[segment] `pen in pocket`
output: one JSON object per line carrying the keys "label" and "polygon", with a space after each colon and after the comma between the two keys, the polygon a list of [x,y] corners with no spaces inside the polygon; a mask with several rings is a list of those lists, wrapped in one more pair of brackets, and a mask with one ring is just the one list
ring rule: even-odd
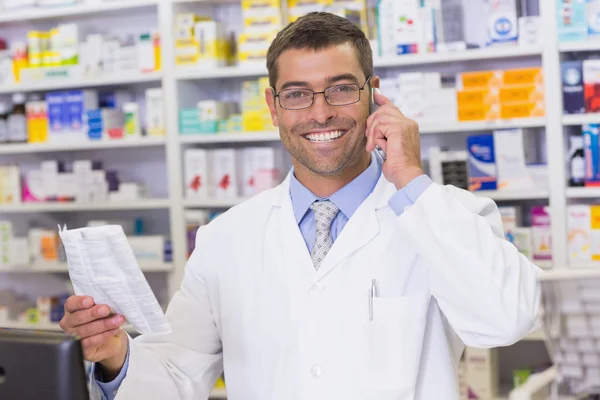
{"label": "pen in pocket", "polygon": [[370,290],[369,303],[369,320],[373,322],[374,316],[373,308],[374,298],[378,297],[377,282],[374,278],[372,282]]}

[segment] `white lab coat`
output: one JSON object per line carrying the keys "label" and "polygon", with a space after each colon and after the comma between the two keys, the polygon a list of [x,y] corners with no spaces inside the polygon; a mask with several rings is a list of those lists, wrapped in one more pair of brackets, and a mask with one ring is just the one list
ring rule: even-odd
{"label": "white lab coat", "polygon": [[[173,331],[167,335],[146,335],[130,341],[130,365],[116,399],[207,399],[224,365],[229,400],[451,400],[458,399],[457,364],[465,346],[490,347],[510,345],[529,333],[537,323],[540,291],[536,276],[539,269],[522,256],[511,243],[504,241],[500,215],[494,202],[459,189],[433,184],[398,218],[387,202],[397,190],[383,176],[343,229],[319,270],[315,269],[292,212],[288,177],[284,183],[235,207],[198,231],[196,249],[188,263],[180,291],[175,294],[166,313]],[[374,320],[369,320],[369,290],[373,279],[377,279],[379,293],[373,304]]]}

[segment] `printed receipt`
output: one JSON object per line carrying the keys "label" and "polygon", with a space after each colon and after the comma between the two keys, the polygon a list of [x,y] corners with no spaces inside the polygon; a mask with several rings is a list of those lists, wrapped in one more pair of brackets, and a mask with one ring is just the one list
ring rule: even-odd
{"label": "printed receipt", "polygon": [[76,295],[84,295],[91,296],[97,304],[107,304],[113,312],[124,315],[130,324],[141,334],[159,334],[170,333],[171,329],[162,309],[156,299],[137,262],[121,226],[113,225],[106,226],[68,230],[59,226],[59,233],[66,252],[69,273]]}

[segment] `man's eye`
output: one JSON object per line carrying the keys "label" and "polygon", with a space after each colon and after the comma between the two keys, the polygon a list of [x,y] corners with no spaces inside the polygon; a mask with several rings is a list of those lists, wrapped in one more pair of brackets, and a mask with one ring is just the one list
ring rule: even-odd
{"label": "man's eye", "polygon": [[307,96],[307,92],[303,91],[291,91],[287,93],[286,92],[285,97],[286,99],[290,99],[291,100],[295,99],[299,99]]}
{"label": "man's eye", "polygon": [[356,87],[353,85],[338,85],[340,86],[336,86],[334,90],[335,92],[344,93],[351,93],[356,91]]}

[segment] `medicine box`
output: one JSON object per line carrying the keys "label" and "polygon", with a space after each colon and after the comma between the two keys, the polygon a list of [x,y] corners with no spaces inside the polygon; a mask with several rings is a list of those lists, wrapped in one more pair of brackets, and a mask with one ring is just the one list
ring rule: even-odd
{"label": "medicine box", "polygon": [[93,90],[75,90],[66,92],[64,99],[66,100],[66,104],[69,116],[69,123],[66,129],[72,133],[84,133],[87,126],[86,115],[87,110],[99,109],[98,93]]}
{"label": "medicine box", "polygon": [[475,88],[496,87],[501,85],[503,81],[503,71],[499,70],[494,70],[492,71],[484,71],[464,72],[457,74],[457,88],[460,90],[470,88]]}
{"label": "medicine box", "polygon": [[590,59],[592,60],[584,60],[583,63],[584,98],[586,112],[596,112],[600,111],[600,60]]}
{"label": "medicine box", "polygon": [[250,147],[242,149],[239,153],[240,158],[239,167],[241,183],[241,192],[243,196],[248,197],[255,195],[267,189],[275,187],[280,181],[283,174],[283,159],[281,149],[273,147]]}
{"label": "medicine box", "polygon": [[531,208],[531,213],[530,217],[531,221],[531,225],[533,246],[533,260],[552,260],[552,244],[551,221],[548,207],[544,206],[535,206]]}
{"label": "medicine box", "polygon": [[487,43],[490,45],[495,45],[516,44],[518,36],[518,24],[516,2],[515,0],[504,0],[491,3],[488,3],[487,16],[487,30],[488,34]]}
{"label": "medicine box", "polygon": [[529,259],[533,259],[533,248],[532,235],[531,228],[522,227],[518,227],[512,230],[512,242],[519,252],[525,256]]}
{"label": "medicine box", "polygon": [[587,29],[588,39],[593,40],[597,40],[600,34],[600,0],[587,0],[586,14],[587,20]]}
{"label": "medicine box", "polygon": [[503,71],[502,83],[505,85],[523,85],[528,84],[543,85],[543,71],[541,67],[534,67],[532,68],[526,68],[510,69]]}
{"label": "medicine box", "polygon": [[500,105],[500,119],[526,118],[530,118],[541,117],[545,116],[546,112],[545,105],[544,101],[538,101],[536,102],[520,102],[504,103]]}
{"label": "medicine box", "polygon": [[135,257],[138,262],[154,262],[159,263],[163,262],[164,258],[165,238],[159,235],[148,235],[146,236],[129,236],[127,239]]}
{"label": "medicine box", "polygon": [[484,105],[482,106],[478,106],[458,107],[458,120],[462,122],[470,121],[487,120],[495,120],[500,118],[500,105]]}
{"label": "medicine box", "polygon": [[203,198],[205,199],[209,197],[209,185],[208,162],[208,151],[204,149],[186,149],[184,157],[184,169],[185,191],[186,197],[191,198]]}
{"label": "medicine box", "polygon": [[520,225],[521,219],[521,208],[517,206],[500,206],[498,208],[501,218],[506,238]]}
{"label": "medicine box", "polygon": [[562,90],[563,100],[563,114],[578,114],[585,113],[584,91],[583,68],[583,61],[565,61],[561,63]]}
{"label": "medicine box", "polygon": [[591,207],[588,205],[567,205],[568,250],[570,260],[574,262],[587,262],[591,261],[591,248],[592,220]]}
{"label": "medicine box", "polygon": [[583,41],[587,39],[586,2],[586,0],[556,0],[557,12],[556,11],[558,31],[558,38],[559,42]]}
{"label": "medicine box", "polygon": [[499,364],[497,349],[476,348],[468,347],[465,350],[465,356],[467,375],[467,382],[470,394],[480,399],[495,399],[498,393],[499,377]]}
{"label": "medicine box", "polygon": [[493,132],[498,185],[498,190],[513,190],[528,189],[534,186],[534,182],[528,171],[525,158],[524,137],[522,129],[506,129],[504,130],[498,130]]}
{"label": "medicine box", "polygon": [[467,138],[467,148],[469,160],[469,190],[473,191],[484,190],[497,190],[496,166],[495,162],[494,141],[493,135],[474,135]]}
{"label": "medicine box", "polygon": [[383,56],[391,56],[415,53],[419,52],[419,46],[423,34],[421,21],[419,19],[419,2],[416,0],[380,0],[378,4],[377,14],[378,22],[378,39],[380,47],[380,54]]}
{"label": "medicine box", "polygon": [[522,102],[543,102],[545,98],[543,85],[537,84],[525,84],[521,85],[507,85],[499,88],[499,99],[501,103]]}
{"label": "medicine box", "polygon": [[591,208],[591,257],[593,261],[600,261],[600,206],[596,205],[592,205]]}
{"label": "medicine box", "polygon": [[146,126],[147,134],[151,136],[161,136],[165,135],[166,129],[166,125],[164,105],[164,93],[162,88],[152,88],[146,90],[145,94]]}
{"label": "medicine box", "polygon": [[475,107],[490,106],[499,103],[499,92],[498,88],[488,87],[483,87],[479,88],[469,88],[457,91],[457,97],[458,107],[461,108]]}
{"label": "medicine box", "polygon": [[582,126],[582,131],[584,142],[585,173],[585,186],[600,186],[600,144],[599,142],[600,124],[586,124]]}
{"label": "medicine box", "polygon": [[237,168],[236,167],[236,154],[234,149],[215,149],[210,152],[208,157],[209,163],[209,176],[210,194],[216,198],[234,198],[238,196]]}

